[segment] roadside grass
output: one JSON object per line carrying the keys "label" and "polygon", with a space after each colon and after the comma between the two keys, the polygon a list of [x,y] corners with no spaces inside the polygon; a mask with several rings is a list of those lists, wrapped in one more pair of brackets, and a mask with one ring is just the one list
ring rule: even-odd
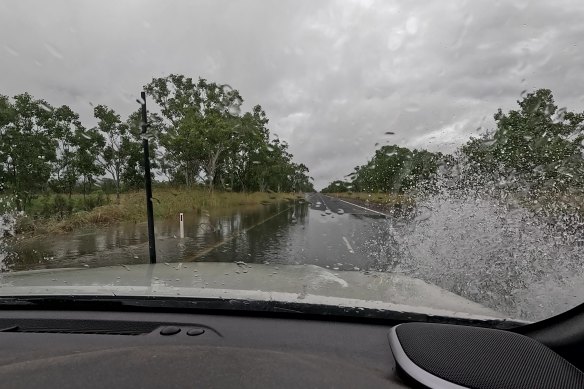
{"label": "roadside grass", "polygon": [[[116,204],[115,195],[109,195],[108,204],[98,206],[89,210],[78,210],[64,216],[56,215],[48,217],[31,217],[35,213],[28,212],[18,218],[16,232],[33,235],[68,232],[84,228],[117,223],[126,221],[141,222],[146,221],[146,200],[144,191],[127,192],[120,195],[120,204]],[[294,201],[304,197],[303,195],[287,193],[243,193],[215,191],[211,194],[207,189],[199,188],[188,189],[184,188],[154,188],[153,193],[154,218],[166,218],[175,216],[182,212],[195,212],[228,210],[244,206],[258,206],[283,201]],[[32,203],[30,208],[34,211],[38,211],[42,205]],[[80,195],[74,195],[77,202]],[[45,198],[41,201],[50,201]]]}
{"label": "roadside grass", "polygon": [[326,195],[349,200],[356,200],[375,204],[385,206],[412,205],[414,204],[414,199],[407,195],[391,193],[378,193],[356,192],[343,192],[339,193],[326,193]]}

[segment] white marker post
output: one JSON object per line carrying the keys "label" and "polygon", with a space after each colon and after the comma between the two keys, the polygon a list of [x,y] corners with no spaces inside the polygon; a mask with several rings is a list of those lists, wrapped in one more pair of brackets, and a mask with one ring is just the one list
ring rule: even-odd
{"label": "white marker post", "polygon": [[183,213],[181,213],[179,214],[180,230],[180,238],[184,238],[184,218]]}

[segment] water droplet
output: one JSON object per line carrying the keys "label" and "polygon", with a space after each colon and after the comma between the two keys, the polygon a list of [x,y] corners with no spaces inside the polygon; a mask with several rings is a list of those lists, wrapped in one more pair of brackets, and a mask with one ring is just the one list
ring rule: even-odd
{"label": "water droplet", "polygon": [[411,35],[415,35],[418,31],[418,19],[412,16],[411,18],[410,16],[406,22],[406,29],[407,33]]}
{"label": "water droplet", "polygon": [[50,104],[45,101],[41,101],[39,104],[39,107],[44,110],[48,112],[53,112],[54,110],[54,108],[49,105]]}
{"label": "water droplet", "polygon": [[564,121],[566,113],[567,113],[567,108],[565,107],[564,107],[557,109],[555,117],[553,121],[555,123],[560,123]]}
{"label": "water droplet", "polygon": [[231,104],[228,108],[228,110],[229,114],[233,116],[237,116],[241,113],[241,109],[240,104]]}
{"label": "water droplet", "polygon": [[7,45],[4,45],[4,49],[11,55],[15,57],[18,57],[19,55],[19,53],[11,47]]}
{"label": "water droplet", "polygon": [[44,44],[46,45],[44,45],[48,52],[53,56],[58,59],[63,59],[63,55],[53,46],[47,43]]}

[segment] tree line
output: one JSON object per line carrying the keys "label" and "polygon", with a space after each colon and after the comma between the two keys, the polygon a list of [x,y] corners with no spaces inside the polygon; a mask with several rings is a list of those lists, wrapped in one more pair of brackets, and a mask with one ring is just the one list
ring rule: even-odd
{"label": "tree line", "polygon": [[25,209],[35,197],[49,192],[70,196],[74,193],[88,194],[100,187],[111,186],[118,198],[122,191],[143,187],[143,173],[142,138],[149,138],[154,179],[188,187],[206,185],[211,191],[216,188],[233,191],[313,191],[306,165],[294,162],[287,143],[270,137],[267,115],[260,105],[255,105],[250,112],[242,112],[243,99],[236,89],[200,78],[196,81],[185,76],[172,74],[167,77],[155,78],[144,87],[150,99],[147,132],[141,135],[141,118],[139,109],[124,119],[107,105],[94,105],[94,116],[98,125],[89,128],[81,123],[79,115],[66,105],[57,107],[42,99],[37,99],[26,92],[10,98],[0,94],[0,193],[16,195],[18,208]]}
{"label": "tree line", "polygon": [[519,108],[505,113],[500,108],[494,115],[496,128],[471,139],[460,147],[452,154],[433,153],[425,150],[412,150],[394,145],[381,147],[365,165],[355,167],[354,171],[345,177],[349,179],[334,181],[321,191],[325,192],[342,192],[351,191],[400,193],[414,189],[434,189],[440,172],[454,180],[459,187],[490,188],[503,189],[507,191],[521,191],[535,197],[542,194],[573,192],[581,193],[584,186],[584,113],[572,112],[557,106],[550,90],[540,89],[531,93],[527,93],[518,102]]}
{"label": "tree line", "polygon": [[403,193],[414,188],[418,188],[422,185],[427,188],[434,184],[438,167],[453,157],[439,153],[434,153],[424,150],[413,150],[395,145],[385,145],[376,151],[373,157],[364,165],[355,167],[353,172],[347,175],[350,180],[336,180],[323,189],[322,192],[335,193],[354,191],[359,192],[380,192]]}

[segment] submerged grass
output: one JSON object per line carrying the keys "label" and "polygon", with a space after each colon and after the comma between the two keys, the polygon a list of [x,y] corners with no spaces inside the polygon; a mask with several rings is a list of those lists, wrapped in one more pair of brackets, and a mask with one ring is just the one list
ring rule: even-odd
{"label": "submerged grass", "polygon": [[[205,189],[190,189],[154,188],[153,193],[154,218],[166,218],[175,216],[182,212],[193,212],[228,210],[244,206],[255,206],[268,204],[281,201],[292,201],[304,197],[303,195],[286,193],[241,193],[216,191],[211,193]],[[124,221],[142,222],[146,220],[145,191],[137,191],[121,194],[119,204],[115,204],[115,196],[111,199],[113,203],[97,207],[89,211],[78,211],[61,219],[55,218],[34,218],[24,215],[17,221],[17,233],[27,233],[31,235],[68,232],[82,228],[116,223]]]}

